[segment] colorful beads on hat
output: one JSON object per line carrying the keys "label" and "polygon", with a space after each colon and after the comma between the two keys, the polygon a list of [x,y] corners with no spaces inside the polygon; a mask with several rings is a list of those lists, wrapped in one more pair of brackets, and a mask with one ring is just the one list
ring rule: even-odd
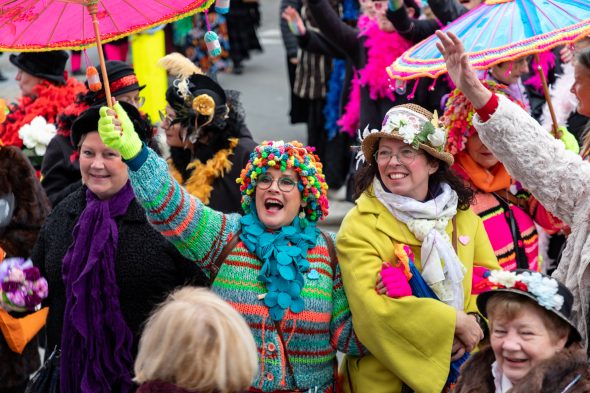
{"label": "colorful beads on hat", "polygon": [[96,92],[100,91],[102,88],[102,84],[99,77],[97,69],[93,66],[89,66],[86,70],[86,77],[88,85],[89,90]]}
{"label": "colorful beads on hat", "polygon": [[215,11],[220,14],[226,14],[229,12],[230,4],[230,0],[216,0],[215,7]]}
{"label": "colorful beads on hat", "polygon": [[209,54],[213,57],[219,56],[222,52],[218,36],[214,31],[209,31],[205,34],[204,38]]}

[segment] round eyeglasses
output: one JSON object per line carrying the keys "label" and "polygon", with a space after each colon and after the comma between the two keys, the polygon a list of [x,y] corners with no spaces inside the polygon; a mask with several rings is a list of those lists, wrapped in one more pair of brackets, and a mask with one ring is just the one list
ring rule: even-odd
{"label": "round eyeglasses", "polygon": [[[294,189],[297,183],[296,181],[289,177],[284,176],[276,179],[279,190],[285,192],[289,192]],[[275,181],[275,180],[271,175],[267,174],[263,174],[257,177],[257,187],[263,190],[269,189]]]}
{"label": "round eyeglasses", "polygon": [[378,164],[386,164],[390,162],[391,158],[395,156],[398,162],[403,165],[407,165],[411,164],[420,153],[419,150],[415,149],[411,147],[404,147],[395,153],[388,149],[381,149],[374,153],[374,158]]}

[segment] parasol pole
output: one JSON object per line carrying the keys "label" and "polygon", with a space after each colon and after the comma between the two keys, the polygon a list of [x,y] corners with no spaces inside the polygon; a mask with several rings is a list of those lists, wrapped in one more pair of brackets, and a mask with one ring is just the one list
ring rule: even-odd
{"label": "parasol pole", "polygon": [[535,53],[534,56],[537,63],[537,71],[540,77],[542,84],[546,100],[551,117],[552,121],[552,133],[555,138],[559,139],[561,135],[558,129],[557,119],[555,113],[554,109],[550,95],[548,85],[543,71],[538,53]]}
{"label": "parasol pole", "polygon": [[107,104],[109,108],[113,107],[109,81],[105,63],[105,60],[101,40],[99,29],[99,22],[96,15],[98,11],[98,1],[94,0],[86,4],[90,15],[91,16],[94,29],[98,52],[101,71],[103,78],[103,87],[104,87]]}

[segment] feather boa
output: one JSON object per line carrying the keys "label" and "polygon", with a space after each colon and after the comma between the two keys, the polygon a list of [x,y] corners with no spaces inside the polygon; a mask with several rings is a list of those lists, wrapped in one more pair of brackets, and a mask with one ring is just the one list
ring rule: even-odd
{"label": "feather boa", "polygon": [[[550,95],[553,104],[558,125],[566,125],[568,119],[571,113],[577,109],[578,102],[574,94],[569,91],[574,81],[574,69],[571,63],[563,64],[563,73],[552,86],[550,90]],[[543,107],[542,124],[545,129],[550,130],[552,129],[552,122],[547,103],[545,103]]]}
{"label": "feather boa", "polygon": [[200,160],[196,159],[187,166],[187,169],[192,170],[192,173],[185,183],[181,174],[174,166],[172,160],[168,161],[170,174],[176,179],[179,184],[182,184],[189,193],[198,198],[207,206],[210,201],[210,196],[213,189],[213,182],[218,178],[222,177],[231,170],[233,163],[229,157],[233,154],[234,149],[238,143],[238,139],[234,138],[229,138],[230,143],[228,148],[220,150],[210,159],[206,163],[202,163]]}
{"label": "feather boa", "polygon": [[343,88],[346,71],[346,60],[334,59],[333,62],[332,71],[329,79],[325,105],[323,111],[325,119],[325,124],[324,128],[328,136],[328,140],[331,140],[337,134],[338,130],[339,107],[340,99]]}
{"label": "feather boa", "polygon": [[[524,80],[524,84],[528,85],[535,89],[538,93],[543,93],[543,87],[541,79],[537,70],[538,63],[534,56],[531,65],[531,69],[534,71],[532,76],[525,81]],[[546,80],[548,75],[549,71],[555,67],[555,58],[553,52],[550,50],[538,54],[541,66]]]}
{"label": "feather boa", "polygon": [[367,86],[369,89],[370,98],[374,100],[386,98],[392,101],[396,100],[391,86],[391,82],[385,69],[392,64],[395,60],[411,47],[411,43],[396,32],[389,33],[381,31],[374,20],[360,21],[367,17],[361,17],[358,23],[364,27],[359,37],[366,37],[364,44],[367,51],[367,63],[364,68],[360,71],[360,82],[362,86]]}
{"label": "feather boa", "polygon": [[345,132],[354,138],[359,127],[360,115],[360,82],[356,71],[351,82],[350,91],[348,98],[348,101],[345,106],[343,114],[337,123],[341,128],[341,132]]}
{"label": "feather boa", "polygon": [[406,50],[412,45],[396,32],[390,33],[381,31],[375,21],[363,15],[359,18],[358,26],[361,31],[358,37],[366,37],[364,44],[367,51],[367,65],[353,78],[347,104],[344,109],[344,113],[337,124],[341,126],[341,131],[354,136],[359,126],[361,100],[360,99],[360,86],[368,87],[371,100],[388,99],[395,102],[395,96],[386,69],[392,63]]}
{"label": "feather boa", "polygon": [[17,134],[21,127],[28,124],[37,116],[43,116],[48,123],[56,124],[58,114],[66,107],[74,102],[78,93],[85,92],[86,89],[83,83],[78,81],[74,78],[68,78],[67,83],[61,86],[54,85],[46,81],[44,81],[35,87],[35,97],[24,96],[18,99],[17,103],[9,106],[10,111],[5,122],[0,125],[0,139],[4,145],[13,145],[22,148],[23,142]]}

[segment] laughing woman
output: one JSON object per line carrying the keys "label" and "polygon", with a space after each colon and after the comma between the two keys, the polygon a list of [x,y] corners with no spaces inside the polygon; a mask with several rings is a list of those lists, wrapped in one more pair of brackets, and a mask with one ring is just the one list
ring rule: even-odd
{"label": "laughing woman", "polygon": [[315,223],[327,214],[327,189],[320,162],[310,148],[304,148],[300,143],[266,142],[256,147],[239,179],[245,216],[217,212],[190,195],[169,175],[166,163],[139,141],[122,107],[115,106],[116,113],[102,109],[100,133],[105,144],[120,152],[127,162],[132,186],[137,197],[146,209],[150,222],[209,277],[214,291],[241,313],[251,328],[258,347],[259,371],[248,392],[309,391],[321,393],[335,391],[336,351],[361,355],[363,350],[353,333],[352,322],[333,247],[333,238],[320,232]]}
{"label": "laughing woman", "polygon": [[[362,154],[366,161],[357,175],[356,205],[345,217],[338,235],[337,248],[356,333],[371,354],[361,357],[346,356],[344,367],[349,383],[344,386],[355,392],[440,392],[451,386],[459,365],[466,352],[471,352],[483,337],[482,318],[478,315],[472,288],[472,275],[475,264],[490,269],[500,269],[480,218],[469,209],[472,193],[449,168],[454,158],[443,150],[446,137],[432,113],[416,105],[405,104],[390,108],[380,130],[365,131],[362,141]],[[423,280],[424,295],[415,290],[410,278]],[[407,267],[391,281],[391,265]],[[375,279],[382,270],[384,287],[375,292]],[[412,272],[407,269],[409,259],[416,265]],[[454,374],[450,373],[453,360]]]}

